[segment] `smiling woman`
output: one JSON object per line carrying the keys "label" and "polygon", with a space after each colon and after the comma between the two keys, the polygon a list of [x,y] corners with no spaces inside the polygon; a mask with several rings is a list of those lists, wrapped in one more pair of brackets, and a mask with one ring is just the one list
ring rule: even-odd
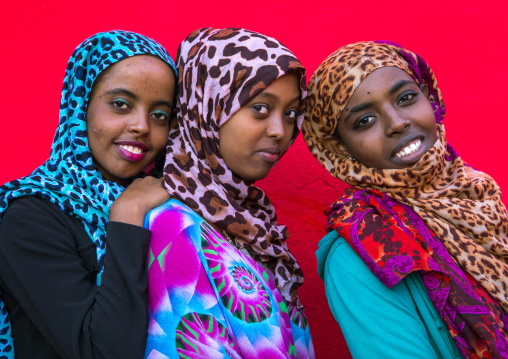
{"label": "smiling woman", "polygon": [[90,98],[87,114],[87,133],[90,150],[95,164],[106,180],[118,183],[124,186],[128,183],[129,179],[138,174],[150,164],[165,145],[169,129],[170,116],[173,106],[173,95],[175,84],[171,69],[163,61],[156,57],[148,55],[140,55],[123,60],[109,67],[95,82]]}
{"label": "smiling woman", "polygon": [[508,302],[508,214],[501,200],[501,191],[491,177],[467,165],[447,141],[444,125],[445,106],[433,72],[421,57],[393,43],[377,41],[346,45],[329,56],[314,73],[309,85],[309,106],[304,124],[304,137],[312,153],[331,174],[351,185],[338,200],[327,207],[329,233],[320,242],[317,256],[319,273],[324,282],[329,305],[343,332],[353,358],[508,358],[507,318]]}
{"label": "smiling woman", "polygon": [[417,162],[434,144],[437,139],[437,128],[433,110],[426,94],[426,87],[422,91],[413,79],[404,71],[395,67],[384,67],[374,71],[361,82],[349,100],[346,107],[340,116],[338,123],[337,135],[328,135],[324,142],[328,149],[338,154],[348,152],[360,162],[370,167],[379,168],[406,168]]}
{"label": "smiling woman", "polygon": [[0,343],[2,356],[11,358],[50,358],[141,358],[146,342],[148,319],[146,258],[150,232],[142,227],[145,214],[170,198],[157,178],[144,176],[164,147],[169,130],[169,115],[172,110],[176,73],[174,62],[160,44],[139,34],[123,31],[112,31],[94,35],[78,46],[69,60],[62,92],[59,123],[54,139],[50,158],[30,175],[0,186],[0,285],[2,296]]}

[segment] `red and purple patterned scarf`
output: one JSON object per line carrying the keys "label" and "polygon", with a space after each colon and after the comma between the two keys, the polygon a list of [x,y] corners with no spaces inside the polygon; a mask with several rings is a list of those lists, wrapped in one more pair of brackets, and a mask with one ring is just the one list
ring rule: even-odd
{"label": "red and purple patterned scarf", "polygon": [[334,230],[344,237],[373,273],[387,286],[391,288],[412,272],[417,271],[420,275],[430,298],[463,356],[467,358],[508,358],[508,342],[506,332],[508,317],[504,310],[474,278],[462,269],[450,255],[442,243],[411,208],[392,199],[378,190],[359,190],[349,187],[340,199],[329,206],[325,212],[328,216],[328,231]]}

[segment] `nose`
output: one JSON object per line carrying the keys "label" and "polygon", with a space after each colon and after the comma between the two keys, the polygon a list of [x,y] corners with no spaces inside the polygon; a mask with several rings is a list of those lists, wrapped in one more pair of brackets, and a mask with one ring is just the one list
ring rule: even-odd
{"label": "nose", "polygon": [[267,133],[267,136],[273,138],[277,140],[284,138],[286,130],[284,125],[284,121],[283,116],[279,115],[273,115],[271,118],[267,119],[268,121],[267,123],[268,125],[266,133]]}
{"label": "nose", "polygon": [[404,114],[397,110],[393,110],[386,114],[385,118],[386,126],[386,135],[389,137],[395,135],[404,133],[410,126],[411,122]]}
{"label": "nose", "polygon": [[147,114],[142,111],[138,111],[134,113],[133,113],[129,123],[128,126],[129,132],[141,135],[143,135],[149,132],[149,119]]}

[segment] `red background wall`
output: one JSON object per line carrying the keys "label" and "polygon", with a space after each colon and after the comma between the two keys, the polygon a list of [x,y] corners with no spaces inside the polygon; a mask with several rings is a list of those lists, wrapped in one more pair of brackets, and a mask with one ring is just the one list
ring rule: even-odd
{"label": "red background wall", "polygon": [[[504,189],[508,187],[508,171],[505,158],[508,154],[505,136],[507,128],[506,103],[507,61],[508,55],[505,1],[392,1],[256,0],[251,2],[198,0],[166,1],[159,0],[83,1],[30,0],[21,2],[3,1],[0,7],[1,56],[0,121],[0,184],[29,173],[49,156],[52,139],[58,120],[60,92],[67,60],[73,50],[82,40],[96,32],[114,29],[136,30],[161,42],[174,57],[178,44],[193,30],[200,27],[243,27],[276,37],[294,52],[308,69],[308,78],[324,58],[341,45],[362,40],[386,39],[397,42],[422,55],[431,65],[437,76],[448,110],[445,120],[449,140],[466,161],[492,175]],[[259,182],[275,203],[280,222],[288,225],[291,235],[289,246],[299,260],[305,274],[305,283],[300,291],[301,299],[306,306],[318,358],[350,358],[340,331],[328,308],[322,282],[318,277],[314,253],[326,222],[322,209],[340,194],[345,185],[330,177],[310,154],[300,136],[293,147],[265,180]]]}

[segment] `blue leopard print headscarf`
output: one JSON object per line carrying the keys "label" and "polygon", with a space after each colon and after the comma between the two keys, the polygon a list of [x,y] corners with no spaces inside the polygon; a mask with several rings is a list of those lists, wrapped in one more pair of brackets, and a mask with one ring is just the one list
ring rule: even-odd
{"label": "blue leopard print headscarf", "polygon": [[[115,183],[106,181],[93,163],[91,153],[89,149],[86,128],[86,110],[92,86],[97,76],[109,66],[121,60],[135,55],[150,54],[159,57],[169,65],[177,78],[174,61],[159,43],[142,35],[131,32],[115,30],[96,34],[86,40],[78,46],[70,57],[64,78],[59,115],[59,122],[53,142],[50,158],[30,175],[10,182],[0,187],[0,220],[3,213],[13,199],[29,195],[36,196],[49,200],[66,213],[74,216],[82,221],[87,233],[96,245],[98,263],[105,252],[105,236],[110,206],[124,189]],[[3,301],[0,301],[0,356],[14,357],[10,324]],[[100,274],[97,281],[100,286]]]}

